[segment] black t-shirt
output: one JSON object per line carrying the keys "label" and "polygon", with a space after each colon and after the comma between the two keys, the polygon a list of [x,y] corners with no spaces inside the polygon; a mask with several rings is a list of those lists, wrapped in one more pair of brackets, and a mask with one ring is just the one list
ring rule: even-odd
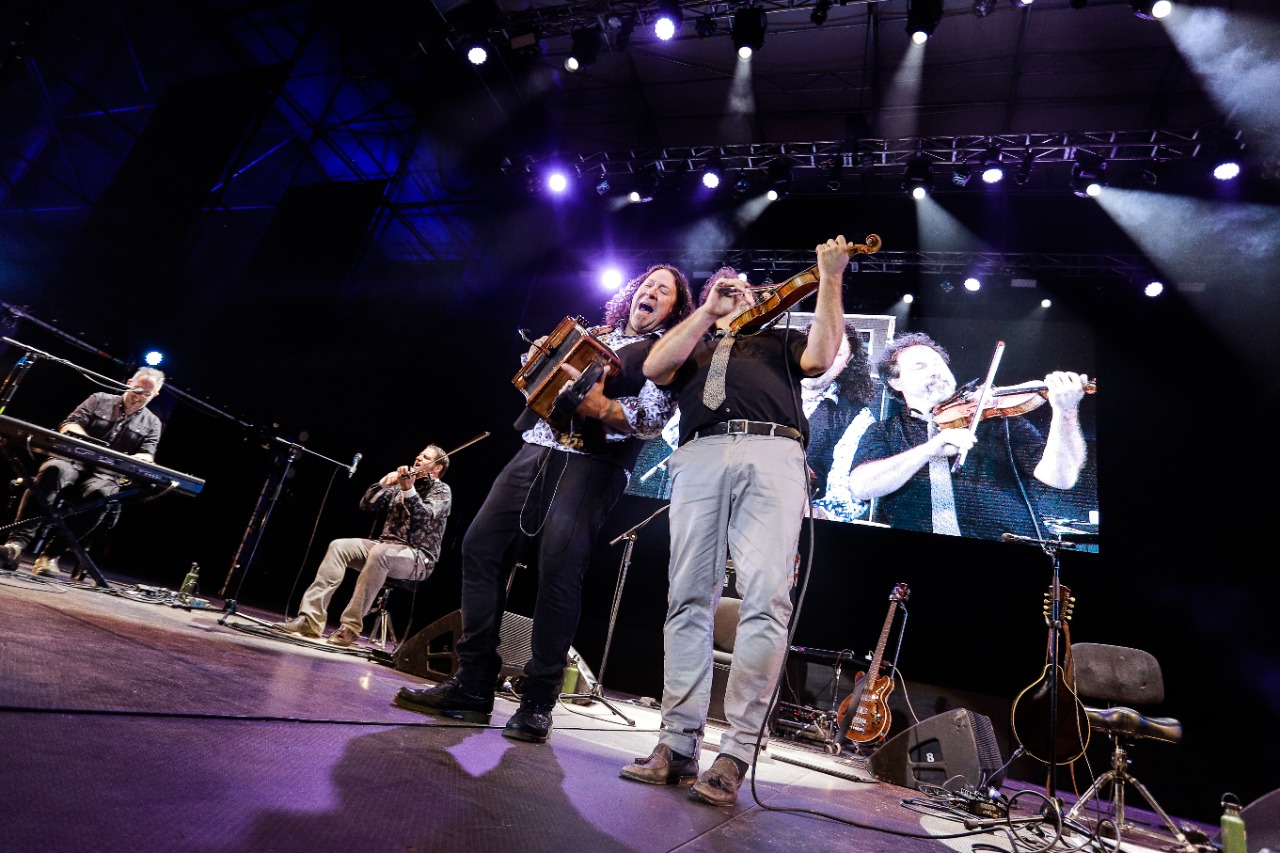
{"label": "black t-shirt", "polygon": [[722,334],[708,335],[696,345],[690,356],[678,369],[669,387],[677,396],[680,413],[680,442],[684,443],[697,431],[718,423],[741,419],[779,424],[799,429],[808,442],[808,421],[804,416],[800,397],[801,357],[807,345],[807,334],[798,330],[776,328],[737,338],[732,348],[725,377],[726,399],[718,410],[710,410],[701,401],[712,357]]}

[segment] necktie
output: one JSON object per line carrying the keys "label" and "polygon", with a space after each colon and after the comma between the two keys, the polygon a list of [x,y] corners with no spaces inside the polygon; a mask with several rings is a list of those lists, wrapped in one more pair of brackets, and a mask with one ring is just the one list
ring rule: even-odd
{"label": "necktie", "polygon": [[[940,534],[957,536],[961,535],[957,517],[952,487],[950,467],[947,457],[934,456],[929,462],[930,483],[933,532]],[[928,424],[928,433],[931,438],[938,433],[938,427],[931,419]]]}
{"label": "necktie", "polygon": [[704,385],[703,404],[710,409],[717,410],[724,402],[726,398],[725,380],[730,352],[735,340],[734,334],[730,331],[722,337],[714,351],[707,378]]}

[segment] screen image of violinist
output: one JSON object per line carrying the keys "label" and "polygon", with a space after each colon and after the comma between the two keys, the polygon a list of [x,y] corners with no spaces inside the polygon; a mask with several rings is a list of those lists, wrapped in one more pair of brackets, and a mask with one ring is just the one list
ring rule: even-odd
{"label": "screen image of violinist", "polygon": [[[812,474],[814,516],[819,519],[1000,541],[1005,534],[1070,542],[1076,550],[1097,551],[1100,512],[1097,499],[1096,396],[1100,394],[1093,332],[1083,324],[937,318],[903,323],[899,318],[847,315],[848,343],[831,372],[805,381],[802,404],[812,432],[807,453]],[[642,477],[632,477],[628,493],[664,498],[666,485],[661,463],[671,451],[676,429],[667,429],[667,442],[655,438],[646,446],[635,469]],[[793,312],[792,326],[806,327],[810,314]],[[983,391],[982,418],[973,418]]]}

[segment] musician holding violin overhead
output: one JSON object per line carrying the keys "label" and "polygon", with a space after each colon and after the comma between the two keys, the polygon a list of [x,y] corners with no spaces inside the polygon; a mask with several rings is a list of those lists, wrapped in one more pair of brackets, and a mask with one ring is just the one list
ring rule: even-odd
{"label": "musician holding violin overhead", "polygon": [[[500,642],[508,576],[525,545],[536,539],[538,588],[530,635],[531,656],[524,666],[519,709],[507,721],[502,736],[519,741],[543,744],[551,735],[553,710],[559,701],[568,654],[579,622],[583,581],[598,533],[624,489],[644,439],[657,436],[673,411],[672,396],[645,379],[641,369],[648,351],[667,329],[687,315],[693,304],[685,274],[673,266],[658,263],[619,289],[605,306],[604,327],[583,331],[577,342],[597,348],[610,366],[566,412],[549,411],[540,416],[532,406],[541,396],[535,393],[515,425],[524,438],[519,450],[498,475],[462,542],[462,632],[455,647],[459,669],[445,682],[429,688],[401,688],[393,701],[408,710],[478,723],[489,722],[502,665]],[[551,350],[547,338],[535,339],[517,379]],[[565,394],[591,373],[589,368],[564,372],[575,380],[564,384]]]}
{"label": "musician holding violin overhead", "polygon": [[340,626],[328,637],[328,644],[348,648],[359,638],[365,618],[388,577],[423,581],[431,574],[439,557],[443,533],[451,510],[452,495],[450,487],[441,480],[451,461],[445,451],[432,443],[418,454],[412,466],[401,465],[368,487],[358,503],[362,510],[386,513],[377,538],[342,538],[331,541],[314,580],[304,592],[297,616],[274,626],[278,630],[319,640],[326,626],[328,607],[348,568],[358,570],[359,576],[349,601],[340,618]]}
{"label": "musician holding violin overhead", "polygon": [[[708,279],[699,309],[655,344],[643,368],[646,376],[677,395],[680,412],[680,445],[668,461],[671,476],[669,593],[664,635],[665,660],[661,731],[653,753],[621,768],[622,778],[653,784],[673,784],[698,776],[689,796],[710,805],[731,806],[749,768],[787,648],[799,534],[810,496],[805,450],[808,428],[801,400],[801,379],[823,374],[835,360],[845,333],[842,306],[842,276],[856,247],[841,236],[816,246],[817,266],[760,296],[727,267]],[[724,700],[728,730],[721,735],[719,755],[701,776],[699,760],[711,694],[713,622],[726,571],[726,552],[732,558],[742,602]],[[809,332],[786,328],[782,315],[788,305],[813,292],[816,284],[817,302]],[[787,286],[802,280],[801,293]]]}
{"label": "musician holding violin overhead", "polygon": [[[1004,533],[1047,538],[1035,500],[1045,487],[1062,490],[1074,488],[1086,460],[1086,446],[1079,417],[1081,400],[1096,388],[1086,375],[1064,371],[1050,372],[1042,382],[1000,388],[990,381],[958,393],[947,350],[923,332],[896,336],[879,357],[879,374],[902,405],[901,411],[868,427],[861,440],[849,476],[850,491],[857,500],[879,499],[873,518],[895,528],[999,540]],[[1023,416],[1046,401],[1052,410],[1047,436]],[[983,415],[975,419],[981,397]]]}

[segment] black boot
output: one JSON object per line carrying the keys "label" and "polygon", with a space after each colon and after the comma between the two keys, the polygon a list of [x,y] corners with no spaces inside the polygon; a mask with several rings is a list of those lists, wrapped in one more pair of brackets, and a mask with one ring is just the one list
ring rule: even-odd
{"label": "black boot", "polygon": [[455,676],[431,688],[401,688],[394,697],[394,702],[401,707],[418,712],[476,723],[489,723],[494,703],[494,694],[492,686],[487,692],[473,692]]}
{"label": "black boot", "polygon": [[502,734],[506,738],[533,743],[544,743],[549,739],[552,726],[552,713],[556,704],[543,704],[526,698],[522,699],[520,707],[507,723]]}

